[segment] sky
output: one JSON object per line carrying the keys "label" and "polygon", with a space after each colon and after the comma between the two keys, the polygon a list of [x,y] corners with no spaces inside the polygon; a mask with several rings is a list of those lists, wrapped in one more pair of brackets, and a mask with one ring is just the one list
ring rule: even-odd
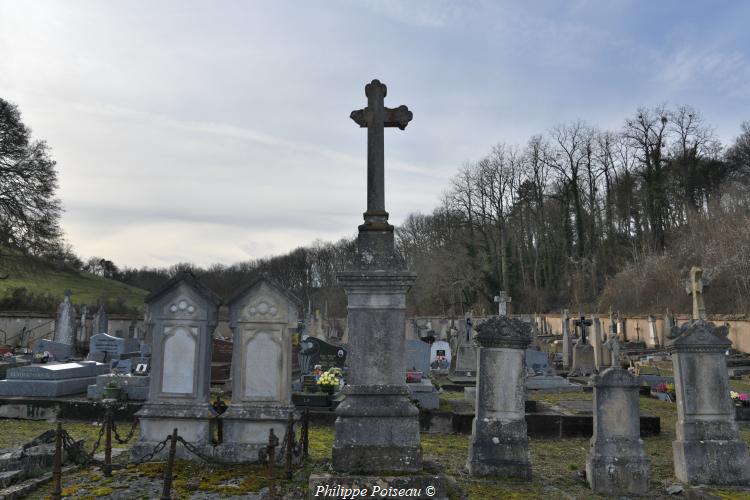
{"label": "sky", "polygon": [[386,207],[396,225],[412,212],[431,213],[461,165],[481,158],[497,143],[521,144],[556,125],[579,119],[601,128],[617,130],[641,106],[689,104],[699,110],[724,143],[730,143],[750,116],[750,1],[536,1],[532,2],[412,0],[284,1],[174,1],[0,0],[0,97],[17,104],[34,138],[46,140],[57,163],[65,238],[81,257],[105,256],[120,266],[167,266],[180,262],[225,264],[283,253],[316,240],[332,241],[353,236],[366,208],[366,132],[349,119],[350,111],[365,107],[364,85],[375,77],[388,85],[387,106],[407,105],[415,117],[405,130],[387,129],[385,136]]}

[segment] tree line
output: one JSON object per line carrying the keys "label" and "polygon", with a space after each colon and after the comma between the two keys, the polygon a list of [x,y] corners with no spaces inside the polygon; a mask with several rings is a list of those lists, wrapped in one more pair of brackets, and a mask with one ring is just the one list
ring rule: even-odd
{"label": "tree line", "polygon": [[[603,130],[579,120],[558,125],[522,144],[497,143],[477,161],[464,163],[452,178],[437,207],[429,214],[411,214],[396,230],[396,247],[420,277],[408,296],[411,314],[459,315],[494,311],[493,296],[503,289],[511,294],[515,311],[551,311],[566,307],[603,312],[610,307],[628,312],[688,311],[689,303],[681,285],[691,265],[703,265],[712,287],[706,299],[715,312],[750,312],[750,237],[745,229],[750,222],[750,123],[743,123],[739,135],[730,146],[724,146],[699,112],[687,106],[671,108],[663,106],[639,109],[617,130]],[[318,241],[283,255],[227,265],[215,264],[204,269],[185,262],[166,268],[121,268],[102,256],[82,260],[63,243],[59,226],[60,205],[54,196],[56,185],[55,165],[44,142],[32,141],[16,107],[0,100],[0,246],[46,256],[58,264],[126,282],[151,291],[180,270],[189,269],[224,298],[260,273],[268,274],[301,298],[307,311],[318,309],[336,317],[345,315],[345,296],[336,281],[336,272],[346,268],[355,251],[355,242],[348,238],[335,243]]]}

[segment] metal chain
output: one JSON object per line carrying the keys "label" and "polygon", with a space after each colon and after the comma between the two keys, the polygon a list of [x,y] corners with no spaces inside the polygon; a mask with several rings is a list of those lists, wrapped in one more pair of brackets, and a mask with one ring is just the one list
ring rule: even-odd
{"label": "metal chain", "polygon": [[156,455],[164,449],[167,443],[171,440],[171,436],[168,436],[166,439],[156,444],[151,452],[143,456],[137,460],[130,463],[136,466],[144,463],[149,461]]}
{"label": "metal chain", "polygon": [[138,424],[138,419],[136,418],[133,422],[129,431],[125,438],[121,438],[118,432],[116,423],[114,419],[112,419],[112,428],[114,436],[116,440],[119,444],[125,444],[129,442],[132,438],[134,436],[135,430]]}
{"label": "metal chain", "polygon": [[62,431],[62,444],[72,461],[79,465],[86,465],[90,464],[103,465],[103,461],[100,461],[94,458],[93,454],[88,454],[70,435],[64,428]]}

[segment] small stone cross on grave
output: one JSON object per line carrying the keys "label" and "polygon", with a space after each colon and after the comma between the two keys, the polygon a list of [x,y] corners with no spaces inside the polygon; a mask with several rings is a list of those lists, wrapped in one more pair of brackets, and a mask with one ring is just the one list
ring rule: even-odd
{"label": "small stone cross on grave", "polygon": [[707,315],[703,298],[703,293],[704,287],[708,287],[708,285],[703,283],[702,277],[703,273],[703,269],[693,266],[690,271],[690,281],[686,285],[686,290],[688,295],[692,295],[693,304],[692,315],[692,320],[707,319]]}
{"label": "small stone cross on grave", "polygon": [[508,303],[512,302],[512,298],[508,294],[506,291],[500,291],[498,295],[494,297],[494,302],[498,304],[498,315],[502,317],[507,315],[507,307]]}
{"label": "small stone cross on grave", "polygon": [[403,131],[414,116],[404,104],[394,109],[384,107],[384,99],[387,94],[387,86],[376,79],[365,86],[365,92],[368,99],[368,106],[363,109],[352,111],[350,116],[361,128],[368,128],[368,164],[367,187],[367,211],[364,215],[366,229],[389,229],[393,228],[388,224],[388,214],[385,210],[384,191],[384,127],[397,127]]}
{"label": "small stone cross on grave", "polygon": [[586,344],[587,328],[592,325],[592,319],[586,319],[584,315],[580,315],[580,319],[574,321],[574,325],[580,330],[580,335],[581,343]]}

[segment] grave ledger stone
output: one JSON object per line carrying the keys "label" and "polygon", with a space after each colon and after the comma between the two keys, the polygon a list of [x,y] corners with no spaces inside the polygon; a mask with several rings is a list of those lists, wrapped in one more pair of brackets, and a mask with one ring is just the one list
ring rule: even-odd
{"label": "grave ledger stone", "polygon": [[357,124],[368,129],[367,210],[364,214],[364,224],[359,226],[356,255],[351,269],[337,274],[347,296],[349,343],[349,385],[344,388],[345,400],[336,408],[335,437],[332,454],[333,468],[338,472],[416,471],[421,469],[422,457],[419,432],[418,411],[411,403],[405,381],[404,350],[406,318],[406,293],[416,279],[416,274],[406,270],[405,264],[394,249],[394,228],[389,224],[384,202],[384,126],[404,129],[412,118],[412,114],[404,105],[394,109],[384,108],[386,86],[376,79],[364,88],[369,103],[365,109],[352,112],[351,117]]}
{"label": "grave ledger stone", "polygon": [[640,435],[639,388],[638,379],[618,366],[605,369],[601,375],[594,375],[590,383],[594,389],[593,412],[594,430],[589,453],[586,464],[586,477],[592,489],[597,492],[613,495],[646,494],[648,490],[649,472],[649,464]]}
{"label": "grave ledger stone", "polygon": [[[137,414],[140,419],[140,439],[131,449],[131,456],[136,460],[148,453],[177,427],[179,435],[205,453],[212,453],[210,421],[216,416],[209,399],[212,335],[217,323],[220,298],[200,282],[189,272],[181,272],[159,289],[146,297],[146,306],[152,325],[153,337],[151,374],[148,400]],[[178,446],[178,454],[190,459],[194,457]]]}
{"label": "grave ledger stone", "polygon": [[531,328],[529,324],[505,317],[497,317],[489,320],[478,327],[475,341],[479,347],[478,380],[476,395],[476,414],[472,426],[467,467],[472,475],[531,478],[531,468],[525,417],[525,350],[531,341]]}
{"label": "grave ledger stone", "polygon": [[261,276],[236,294],[228,303],[234,348],[233,353],[232,401],[227,409],[220,417],[223,423],[223,442],[216,448],[216,454],[225,460],[235,462],[252,462],[258,460],[258,452],[267,445],[270,429],[281,438],[285,434],[287,419],[294,411],[291,399],[292,355],[291,335],[297,326],[300,301],[273,280]]}

